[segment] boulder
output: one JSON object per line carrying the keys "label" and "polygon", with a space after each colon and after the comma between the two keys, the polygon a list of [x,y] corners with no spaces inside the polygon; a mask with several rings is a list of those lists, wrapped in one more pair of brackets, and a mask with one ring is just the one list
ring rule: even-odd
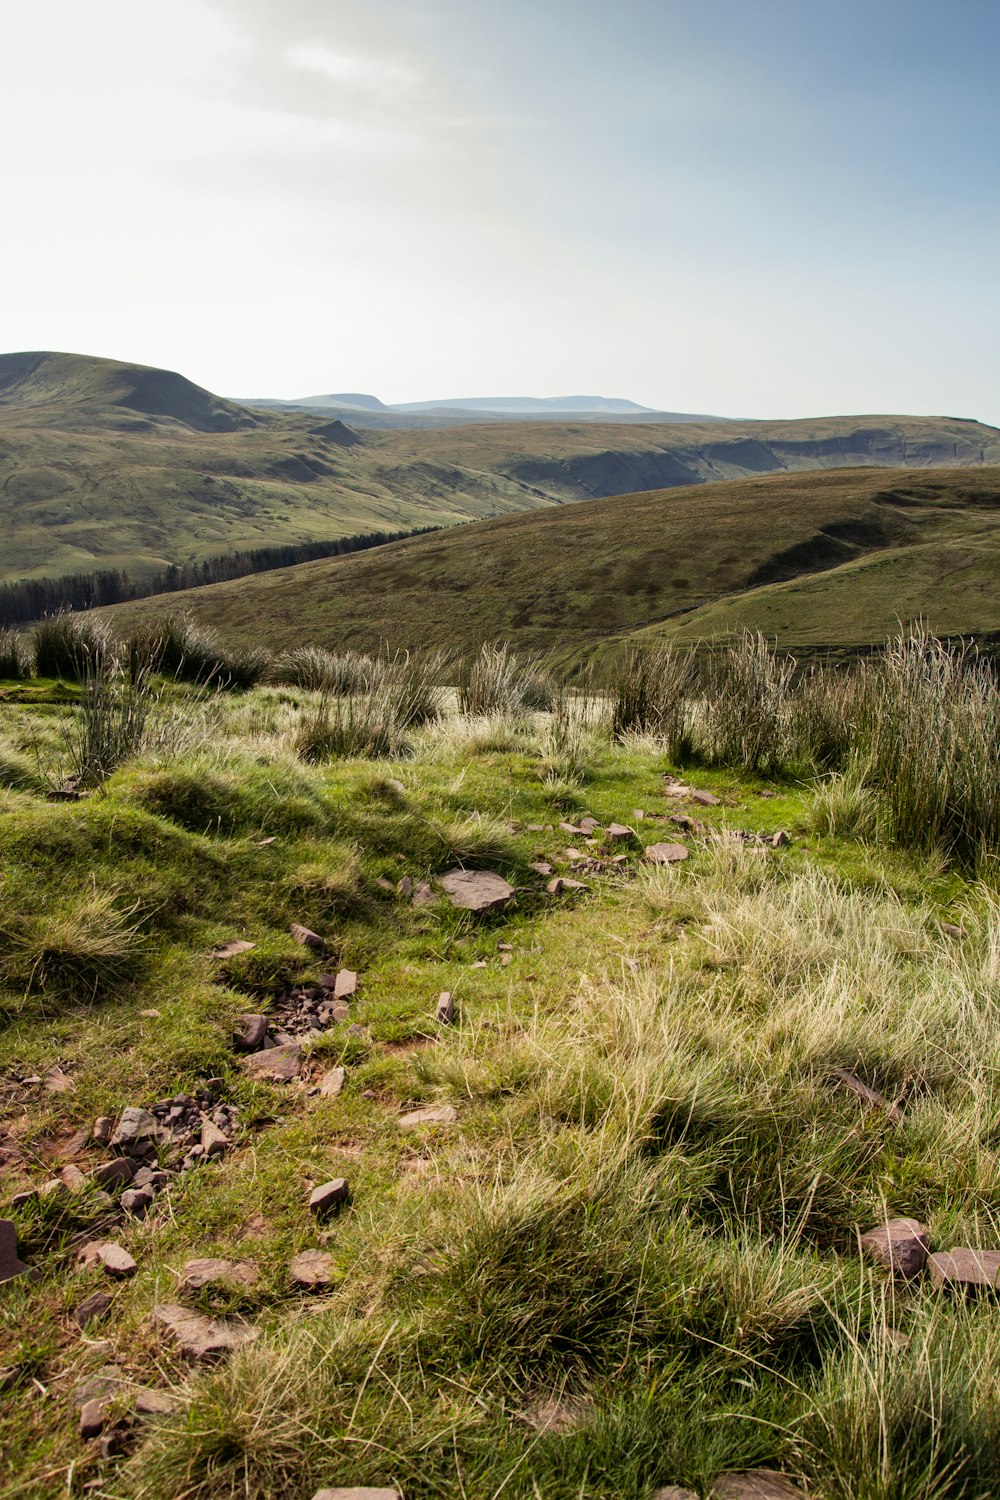
{"label": "boulder", "polygon": [[30,1268],[18,1257],[18,1245],[15,1225],[10,1220],[0,1219],[0,1283],[12,1280],[27,1273]]}
{"label": "boulder", "polygon": [[186,1357],[197,1360],[207,1360],[219,1357],[255,1339],[260,1332],[256,1327],[240,1319],[212,1319],[190,1310],[177,1303],[165,1303],[154,1309],[152,1316],[154,1322],[163,1327]]}
{"label": "boulder", "polygon": [[898,1279],[905,1280],[913,1279],[923,1271],[927,1261],[929,1244],[928,1230],[918,1221],[910,1217],[890,1220],[869,1230],[860,1237],[860,1245],[864,1254],[880,1263]]}
{"label": "boulder", "polygon": [[323,1077],[319,1085],[319,1092],[322,1097],[335,1098],[341,1093],[346,1077],[346,1070],[342,1067],[335,1067],[327,1072]]}
{"label": "boulder", "polygon": [[289,1275],[294,1284],[302,1289],[313,1290],[330,1286],[335,1279],[332,1258],[327,1252],[317,1249],[309,1249],[296,1254],[291,1260],[289,1266]]}
{"label": "boulder", "polygon": [[712,1494],[715,1500],[804,1500],[805,1493],[800,1487],[778,1471],[767,1468],[726,1472],[716,1477],[713,1485]]}
{"label": "boulder", "polygon": [[1000,1251],[984,1251],[963,1247],[930,1255],[927,1262],[933,1286],[971,1294],[1000,1290]]}
{"label": "boulder", "polygon": [[455,1123],[458,1119],[457,1111],[450,1104],[420,1108],[405,1114],[398,1121],[399,1128],[403,1130],[413,1129],[425,1125],[449,1125]]}
{"label": "boulder", "polygon": [[453,869],[438,877],[438,882],[446,892],[453,906],[475,912],[484,912],[500,908],[515,894],[513,887],[497,873],[485,870],[471,871]]}
{"label": "boulder", "polygon": [[262,1045],[268,1029],[268,1018],[260,1014],[244,1014],[237,1018],[233,1033],[234,1046],[242,1051],[254,1051]]}
{"label": "boulder", "polygon": [[255,1078],[283,1082],[289,1082],[297,1077],[301,1069],[303,1052],[302,1043],[290,1042],[249,1055],[243,1059],[243,1067]]}
{"label": "boulder", "polygon": [[660,842],[646,847],[644,857],[648,862],[658,865],[667,865],[686,860],[689,856],[689,851],[685,846],[677,843]]}
{"label": "boulder", "polygon": [[445,991],[440,994],[436,1008],[436,1020],[444,1025],[450,1023],[454,1017],[454,1000],[451,992]]}
{"label": "boulder", "polygon": [[315,1188],[310,1195],[309,1202],[310,1211],[319,1219],[326,1218],[341,1208],[349,1197],[349,1187],[347,1179],[337,1177]]}

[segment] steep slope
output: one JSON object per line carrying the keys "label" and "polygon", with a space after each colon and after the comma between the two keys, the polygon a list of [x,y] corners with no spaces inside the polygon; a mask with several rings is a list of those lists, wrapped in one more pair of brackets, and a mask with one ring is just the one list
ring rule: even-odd
{"label": "steep slope", "polygon": [[979,424],[946,418],[834,418],[787,422],[721,423],[502,421],[457,427],[361,433],[332,414],[243,409],[170,372],[73,355],[25,354],[0,357],[0,580],[122,567],[137,577],[216,553],[304,540],[326,540],[371,530],[398,531],[552,507],[564,502],[775,471],[868,464],[928,466],[1000,462],[1000,431]]}
{"label": "steep slope", "polygon": [[936,471],[925,475],[876,469],[772,476],[620,497],[484,522],[343,559],[327,560],[130,606],[122,615],[148,617],[181,603],[234,640],[262,640],[279,649],[308,640],[334,647],[453,647],[501,637],[568,658],[618,645],[637,631],[664,630],[690,640],[745,622],[761,626],[787,646],[855,646],[883,640],[901,618],[923,615],[940,632],[1000,631],[1000,467]]}

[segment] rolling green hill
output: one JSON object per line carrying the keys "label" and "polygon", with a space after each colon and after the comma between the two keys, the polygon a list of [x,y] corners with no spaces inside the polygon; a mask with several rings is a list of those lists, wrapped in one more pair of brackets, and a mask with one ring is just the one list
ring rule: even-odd
{"label": "rolling green hill", "polygon": [[569,658],[604,650],[638,633],[666,632],[688,642],[745,624],[763,629],[789,648],[859,647],[884,640],[899,620],[923,615],[940,634],[1000,633],[1000,466],[923,472],[869,469],[778,475],[630,495],[492,520],[406,541],[352,557],[322,561],[127,606],[121,618],[148,617],[180,603],[233,640],[261,640],[280,649],[308,640],[333,647],[444,646],[502,638]]}
{"label": "rolling green hill", "polygon": [[1000,430],[952,418],[844,417],[786,422],[642,423],[494,421],[484,425],[361,433],[323,415],[248,408],[215,396],[172,372],[75,355],[34,353],[0,356],[0,524],[4,537],[0,581],[117,568],[139,577],[222,552],[380,530],[397,531],[561,506],[563,502],[765,473],[870,464],[923,467],[1000,463]]}

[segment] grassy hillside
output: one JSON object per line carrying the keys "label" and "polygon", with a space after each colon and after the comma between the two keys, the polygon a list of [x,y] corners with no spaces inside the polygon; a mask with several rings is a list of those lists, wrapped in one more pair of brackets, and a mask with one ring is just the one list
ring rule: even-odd
{"label": "grassy hillside", "polygon": [[979,424],[946,418],[850,417],[787,422],[616,425],[599,422],[494,422],[484,426],[361,434],[319,415],[251,409],[218,398],[174,373],[71,355],[27,354],[0,356],[0,522],[4,536],[0,578],[36,577],[120,567],[137,576],[221,552],[378,530],[399,531],[549,507],[568,501],[775,471],[871,464],[926,466],[1000,462],[1000,431]]}
{"label": "grassy hillside", "polygon": [[[786,759],[788,725],[772,724],[767,775],[731,762],[681,769],[651,734],[614,743],[593,705],[566,698],[558,715],[446,716],[407,734],[406,755],[305,763],[297,753],[318,709],[314,695],[286,688],[217,696],[163,685],[142,734],[89,796],[52,801],[84,726],[65,688],[6,683],[0,785],[4,910],[0,930],[0,1215],[6,1223],[3,1298],[0,1490],[7,1497],[105,1496],[123,1500],[305,1500],[323,1486],[369,1485],[405,1500],[653,1500],[660,1486],[683,1485],[692,1500],[986,1500],[1000,1466],[1000,1324],[994,1295],[964,1298],[946,1252],[997,1258],[998,900],[919,831],[922,854],[890,842],[892,807],[915,791],[911,778],[816,782],[817,766]],[[437,877],[456,865],[506,876],[508,896],[479,915],[452,905]],[[861,1248],[858,1234],[902,1217],[919,1220],[905,1265]],[[895,728],[907,768],[941,766],[930,712]],[[785,1476],[767,1489],[719,1475],[764,1466]],[[743,710],[773,720],[769,696]],[[258,1052],[262,1023],[279,1048]],[[674,863],[649,857],[669,840]]]}
{"label": "grassy hillside", "polygon": [[[332,646],[444,646],[500,637],[569,657],[647,630],[665,630],[689,641],[748,622],[789,646],[859,645],[884,640],[899,619],[924,615],[940,633],[1000,632],[1000,467],[919,473],[873,469],[773,476],[627,496],[489,521],[343,559],[322,561],[170,597],[231,638],[289,648],[305,639]],[[124,619],[162,614],[166,601],[154,598],[120,611]]]}

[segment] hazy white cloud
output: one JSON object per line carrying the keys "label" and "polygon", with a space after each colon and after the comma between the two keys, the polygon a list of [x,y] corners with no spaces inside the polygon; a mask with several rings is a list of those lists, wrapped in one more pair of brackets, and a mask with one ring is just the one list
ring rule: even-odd
{"label": "hazy white cloud", "polygon": [[227,394],[298,394],[321,389],[370,389],[388,399],[495,392],[620,394],[667,407],[754,414],[856,409],[945,409],[988,416],[999,305],[984,276],[997,229],[986,170],[979,207],[942,171],[932,185],[950,204],[935,220],[908,173],[906,140],[890,161],[885,138],[897,125],[854,119],[839,93],[829,109],[815,83],[815,45],[790,59],[774,55],[777,32],[734,55],[741,11],[719,0],[714,30],[689,0],[623,0],[613,13],[589,0],[509,0],[504,8],[463,0],[178,0],[157,9],[119,0],[52,0],[44,7],[10,7],[0,26],[0,129],[4,143],[5,234],[0,238],[0,326],[4,348],[63,347],[170,365]]}

